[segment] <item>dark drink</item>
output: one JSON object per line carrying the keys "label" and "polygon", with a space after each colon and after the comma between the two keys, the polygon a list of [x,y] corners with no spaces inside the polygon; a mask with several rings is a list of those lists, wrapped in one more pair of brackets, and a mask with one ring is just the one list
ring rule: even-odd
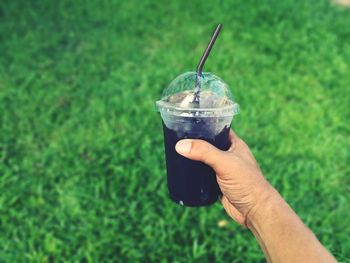
{"label": "dark drink", "polygon": [[[227,84],[221,79],[210,73],[203,72],[199,79],[196,72],[189,72],[181,75],[174,79],[164,91],[161,99],[156,104],[162,118],[166,159],[168,188],[171,199],[179,204],[187,206],[207,206],[216,202],[220,194],[220,189],[217,182],[215,173],[211,167],[199,161],[191,160],[177,153],[175,149],[176,143],[182,139],[202,139],[222,150],[226,150],[230,147],[229,136],[229,132],[233,116],[238,113],[239,108],[238,104],[233,101],[231,93]],[[196,85],[200,85],[200,90]]]}
{"label": "dark drink", "polygon": [[168,187],[171,199],[182,205],[191,206],[205,206],[216,202],[221,192],[218,186],[215,173],[211,167],[201,162],[190,160],[178,154],[175,149],[176,144],[179,140],[188,138],[195,139],[202,139],[212,144],[222,150],[226,150],[230,147],[229,136],[229,127],[225,126],[222,131],[215,136],[210,138],[208,137],[196,136],[203,128],[203,123],[198,124],[194,123],[192,127],[191,134],[179,134],[175,131],[168,128],[163,121],[164,140],[166,159]]}

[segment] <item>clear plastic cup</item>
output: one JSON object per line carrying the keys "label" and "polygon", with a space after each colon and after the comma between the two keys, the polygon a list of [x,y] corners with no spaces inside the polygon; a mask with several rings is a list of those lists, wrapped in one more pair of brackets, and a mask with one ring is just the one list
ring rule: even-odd
{"label": "clear plastic cup", "polygon": [[218,198],[220,194],[220,190],[217,183],[215,172],[207,165],[198,161],[192,161],[178,154],[175,150],[175,146],[178,141],[182,139],[202,139],[212,144],[222,150],[226,150],[230,147],[229,136],[229,132],[233,116],[237,114],[239,110],[238,104],[233,101],[231,92],[227,84],[218,77],[210,73],[204,72],[200,79],[199,103],[195,101],[196,91],[196,72],[187,72],[174,79],[164,91],[161,100],[157,101],[156,104],[162,118],[167,171],[167,177],[169,193],[172,200],[182,205],[191,206],[206,206],[214,203]]}

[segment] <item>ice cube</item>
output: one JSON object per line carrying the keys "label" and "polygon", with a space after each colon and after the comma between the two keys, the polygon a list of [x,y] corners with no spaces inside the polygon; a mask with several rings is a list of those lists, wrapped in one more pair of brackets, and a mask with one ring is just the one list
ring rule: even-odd
{"label": "ice cube", "polygon": [[228,101],[228,100],[226,96],[220,96],[212,92],[208,91],[205,91],[200,93],[200,107],[203,108],[216,108],[224,106]]}
{"label": "ice cube", "polygon": [[188,92],[179,92],[181,93],[177,93],[170,96],[166,98],[166,101],[170,102],[168,103],[173,103],[175,104],[180,103],[188,96]]}

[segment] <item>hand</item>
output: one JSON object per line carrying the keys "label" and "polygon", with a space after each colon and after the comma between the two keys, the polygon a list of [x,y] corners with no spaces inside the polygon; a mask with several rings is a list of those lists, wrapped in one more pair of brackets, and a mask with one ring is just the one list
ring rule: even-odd
{"label": "hand", "polygon": [[182,155],[193,160],[201,161],[212,167],[215,171],[217,175],[217,180],[223,194],[222,203],[227,213],[238,223],[249,228],[254,234],[261,246],[266,256],[268,262],[337,262],[334,258],[322,245],[315,236],[304,224],[278,193],[266,180],[263,176],[259,166],[245,142],[232,132],[230,133],[231,148],[227,151],[222,151],[210,144],[202,140],[185,139],[178,142],[175,147],[177,152]]}
{"label": "hand", "polygon": [[222,151],[207,142],[202,140],[188,139],[179,141],[176,145],[176,151],[180,154],[190,159],[203,162],[212,167],[216,173],[218,183],[223,194],[222,203],[226,211],[235,221],[244,226],[247,226],[247,221],[264,203],[268,199],[276,193],[276,192],[263,176],[258,164],[255,159],[246,143],[231,131],[230,136],[231,146],[228,151]]}

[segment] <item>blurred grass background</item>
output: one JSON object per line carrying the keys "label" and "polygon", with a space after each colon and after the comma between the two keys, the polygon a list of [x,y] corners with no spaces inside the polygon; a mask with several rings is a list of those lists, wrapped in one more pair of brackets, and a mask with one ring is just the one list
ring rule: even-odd
{"label": "blurred grass background", "polygon": [[[211,207],[197,209],[180,207],[169,200],[167,194],[161,122],[154,105],[168,83],[180,73],[193,70],[216,24],[222,21],[224,28],[204,69],[218,75],[231,85],[235,100],[241,105],[241,113],[234,121],[233,128],[250,145],[266,176],[340,262],[350,262],[349,194],[350,130],[350,9],[335,6],[324,0],[294,1],[290,0],[234,1],[123,1],[5,1],[0,2],[0,262],[264,262],[263,254],[253,236],[230,220],[219,203]],[[229,224],[219,227],[218,222],[226,220]]]}

